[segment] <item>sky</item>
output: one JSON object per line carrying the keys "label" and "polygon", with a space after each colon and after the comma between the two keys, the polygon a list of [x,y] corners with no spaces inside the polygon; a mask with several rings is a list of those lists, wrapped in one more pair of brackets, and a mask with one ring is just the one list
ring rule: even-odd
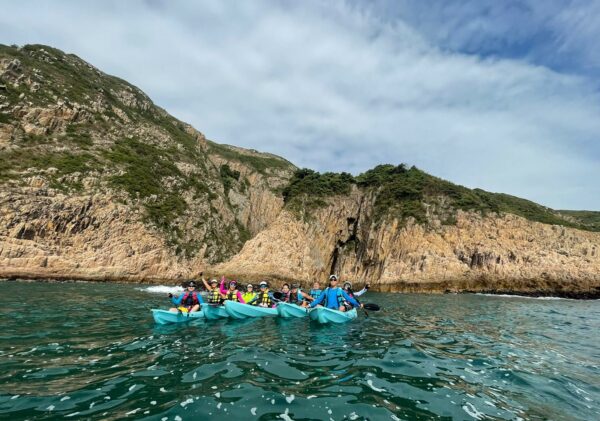
{"label": "sky", "polygon": [[275,153],[301,167],[357,174],[383,163],[414,165],[432,174],[466,186],[523,197],[553,208],[600,210],[600,48],[600,0],[498,0],[264,1],[32,1],[4,2],[0,16],[0,43],[21,45],[29,43],[46,44],[77,55],[107,73],[122,77],[147,93],[155,103],[215,141]]}

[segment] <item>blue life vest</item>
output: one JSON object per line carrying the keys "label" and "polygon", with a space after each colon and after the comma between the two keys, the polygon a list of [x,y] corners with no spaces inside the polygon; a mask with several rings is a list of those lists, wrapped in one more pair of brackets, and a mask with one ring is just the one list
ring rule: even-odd
{"label": "blue life vest", "polygon": [[319,289],[311,289],[309,293],[309,294],[313,299],[317,299],[321,294],[323,291]]}
{"label": "blue life vest", "polygon": [[288,296],[288,302],[293,304],[297,304],[299,305],[301,304],[303,300],[303,296],[300,288],[298,288],[296,293],[290,292]]}
{"label": "blue life vest", "polygon": [[[337,306],[336,309],[343,305],[344,305],[345,301],[342,290],[339,286],[335,288],[337,302]],[[328,300],[329,300],[329,293],[330,289],[331,288],[327,287],[324,292],[325,292],[325,300],[324,306],[330,308],[334,308],[334,307],[330,307]]]}

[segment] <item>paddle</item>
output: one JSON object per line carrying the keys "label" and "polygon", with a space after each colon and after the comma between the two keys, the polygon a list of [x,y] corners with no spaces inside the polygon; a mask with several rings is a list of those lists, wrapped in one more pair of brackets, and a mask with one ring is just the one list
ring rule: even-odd
{"label": "paddle", "polygon": [[364,309],[372,311],[378,311],[381,309],[379,305],[372,303],[364,303],[363,306]]}
{"label": "paddle", "polygon": [[282,300],[282,299],[284,295],[282,292],[281,292],[278,291],[273,293],[273,297],[277,299],[278,300]]}

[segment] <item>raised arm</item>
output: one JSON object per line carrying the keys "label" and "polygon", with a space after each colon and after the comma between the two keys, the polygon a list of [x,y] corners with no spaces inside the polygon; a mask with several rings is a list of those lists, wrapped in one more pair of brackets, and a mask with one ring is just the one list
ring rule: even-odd
{"label": "raised arm", "polygon": [[212,289],[212,288],[205,279],[203,276],[201,279],[207,291],[211,291]]}
{"label": "raised arm", "polygon": [[355,298],[356,297],[359,297],[368,291],[368,289],[366,286],[361,290],[359,291],[354,293]]}
{"label": "raised arm", "polygon": [[237,293],[237,297],[239,302],[243,304],[247,303],[244,300],[242,295],[240,291],[238,289]]}

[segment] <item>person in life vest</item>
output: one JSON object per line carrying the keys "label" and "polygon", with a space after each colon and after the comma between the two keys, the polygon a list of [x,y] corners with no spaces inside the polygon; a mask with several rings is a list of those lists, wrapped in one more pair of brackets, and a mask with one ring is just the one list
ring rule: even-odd
{"label": "person in life vest", "polygon": [[291,287],[288,297],[288,303],[295,304],[304,307],[308,306],[309,302],[313,301],[313,297],[306,293],[301,290],[300,285],[293,283]]}
{"label": "person in life vest", "polygon": [[247,303],[262,307],[266,307],[270,308],[275,306],[275,303],[279,301],[274,297],[272,292],[268,288],[268,283],[265,281],[261,281],[259,285],[260,290],[255,298]]}
{"label": "person in life vest", "polygon": [[223,275],[220,286],[220,291],[221,295],[224,300],[235,301],[242,303],[246,303],[241,293],[237,288],[237,280],[232,280],[229,282],[228,289],[225,289],[225,278]]}
{"label": "person in life vest", "polygon": [[243,297],[244,302],[248,303],[254,299],[257,295],[257,294],[258,293],[254,292],[254,288],[252,284],[248,284],[246,288],[246,292],[242,294],[242,299]]}
{"label": "person in life vest", "polygon": [[203,302],[201,295],[196,291],[196,284],[193,280],[187,283],[187,290],[185,291],[177,297],[174,297],[170,292],[169,296],[176,307],[171,308],[170,311],[175,312],[179,311],[188,313],[199,311]]}
{"label": "person in life vest", "polygon": [[[343,290],[351,297],[356,299],[362,295],[367,292],[371,285],[367,282],[363,289],[357,292],[352,291],[352,286],[350,282],[346,281],[343,286]],[[344,304],[348,309],[352,308],[352,306],[347,300]]]}
{"label": "person in life vest", "polygon": [[280,290],[281,296],[280,301],[285,302],[289,302],[290,290],[289,284],[285,283],[282,285],[281,292]]}
{"label": "person in life vest", "polygon": [[316,282],[313,283],[313,287],[312,288],[309,292],[309,294],[313,299],[313,300],[318,298],[321,295],[322,291],[320,284],[317,280]]}
{"label": "person in life vest", "polygon": [[217,279],[212,279],[209,284],[203,277],[201,282],[203,282],[208,293],[207,299],[209,304],[218,305],[222,304],[223,298],[221,294]]}
{"label": "person in life vest", "polygon": [[324,290],[319,297],[310,304],[311,308],[321,304],[328,308],[338,310],[344,312],[348,310],[345,305],[346,301],[355,307],[362,307],[362,305],[353,298],[348,295],[343,289],[338,286],[338,279],[336,275],[331,275],[329,279],[329,287]]}

